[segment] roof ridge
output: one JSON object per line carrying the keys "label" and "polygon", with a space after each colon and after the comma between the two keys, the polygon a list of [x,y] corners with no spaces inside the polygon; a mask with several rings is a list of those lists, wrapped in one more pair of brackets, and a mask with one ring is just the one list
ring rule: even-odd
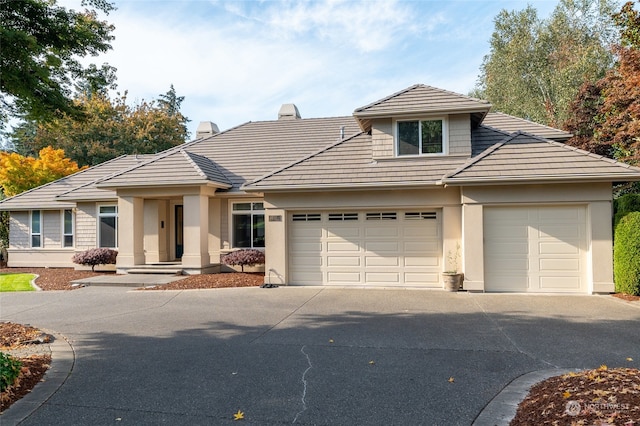
{"label": "roof ridge", "polygon": [[360,112],[366,109],[384,102],[395,97],[421,86],[421,84],[415,84],[392,94],[385,97],[377,100],[371,103],[364,106],[360,107],[355,110],[354,111],[354,115],[356,112]]}
{"label": "roof ridge", "polygon": [[366,133],[367,132],[360,131],[350,136],[332,143],[299,159],[293,161],[288,164],[259,177],[249,182],[244,183],[241,187],[241,189],[245,187],[250,186],[259,182],[267,178],[279,173],[305,161],[314,157],[339,145],[354,138]]}
{"label": "roof ridge", "polygon": [[227,176],[220,169],[220,168],[216,162],[210,158],[206,156],[184,150],[182,150],[183,154],[186,156],[188,161],[195,167],[198,174],[208,180],[211,178],[207,174],[194,159],[194,157],[201,159],[210,163],[218,174],[223,178],[226,184],[232,185]]}
{"label": "roof ridge", "polygon": [[198,174],[202,177],[206,179],[208,179],[207,175],[206,174],[198,165],[194,160],[191,155],[195,155],[199,157],[203,157],[198,155],[197,154],[188,152],[183,149],[182,149],[177,152],[184,154],[183,155],[192,166]]}
{"label": "roof ridge", "polygon": [[[116,157],[99,164],[87,168],[66,176],[60,178],[55,180],[28,190],[22,192],[13,196],[0,200],[0,203],[17,198],[18,197],[32,192],[38,189],[44,188],[77,175],[87,172],[92,169],[98,167],[116,160],[123,157],[126,157],[126,154]],[[81,185],[68,191],[69,192],[82,187],[85,185]],[[57,197],[66,193],[66,192],[55,196]]]}
{"label": "roof ridge", "polygon": [[500,115],[513,118],[524,121],[553,130],[557,131],[561,131],[566,133],[571,134],[571,133],[559,128],[549,126],[545,124],[539,123],[535,121],[521,117],[509,114],[499,111],[491,111],[487,113],[490,114]]}

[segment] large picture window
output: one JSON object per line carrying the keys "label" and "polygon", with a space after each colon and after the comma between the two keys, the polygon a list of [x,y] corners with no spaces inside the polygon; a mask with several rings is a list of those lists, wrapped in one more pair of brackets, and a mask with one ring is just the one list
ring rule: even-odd
{"label": "large picture window", "polygon": [[98,223],[98,246],[106,248],[117,248],[117,206],[113,205],[109,206],[99,206]]}
{"label": "large picture window", "polygon": [[30,225],[30,237],[31,247],[37,248],[42,247],[42,211],[36,210],[31,212]]}
{"label": "large picture window", "polygon": [[445,149],[444,121],[440,119],[432,120],[397,121],[397,152],[398,156],[409,155],[438,154],[444,153]]}
{"label": "large picture window", "polygon": [[239,203],[233,203],[232,208],[232,244],[233,248],[261,248],[265,247],[265,223],[264,204],[261,202],[243,202]]}
{"label": "large picture window", "polygon": [[62,237],[63,241],[63,247],[74,247],[74,218],[72,210],[64,210],[63,213],[63,225],[62,223],[63,233]]}

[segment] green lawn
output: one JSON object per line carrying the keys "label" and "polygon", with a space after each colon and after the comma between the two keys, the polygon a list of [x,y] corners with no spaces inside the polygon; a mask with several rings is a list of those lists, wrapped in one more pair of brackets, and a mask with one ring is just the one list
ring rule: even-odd
{"label": "green lawn", "polygon": [[0,274],[0,292],[30,291],[35,291],[34,287],[31,285],[31,281],[36,277],[32,274],[12,274]]}

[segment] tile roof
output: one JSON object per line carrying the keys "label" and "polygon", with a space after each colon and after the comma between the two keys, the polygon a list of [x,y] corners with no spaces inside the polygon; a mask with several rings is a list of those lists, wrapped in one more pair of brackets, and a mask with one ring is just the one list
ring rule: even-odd
{"label": "tile roof", "polygon": [[460,166],[466,161],[466,157],[436,156],[386,160],[372,160],[371,135],[362,133],[334,144],[247,184],[242,188],[249,191],[336,188],[381,187],[406,187],[418,185],[432,185],[437,183],[445,173]]}
{"label": "tile roof", "polygon": [[568,182],[572,180],[589,181],[640,181],[640,169],[557,142],[543,139],[526,133],[518,132],[509,138],[492,146],[481,154],[471,159],[456,170],[443,177],[443,184],[482,184],[491,183],[540,182],[559,181]]}
{"label": "tile roof", "polygon": [[520,131],[536,135],[544,138],[562,142],[567,140],[573,136],[571,133],[534,122],[499,112],[489,112],[485,117],[482,124],[488,126],[507,132],[511,133]]}
{"label": "tile roof", "polygon": [[134,166],[153,156],[147,155],[123,155],[85,170],[6,199],[0,202],[0,210],[30,210],[36,206],[42,209],[56,209],[71,208],[75,206],[75,202],[68,202],[58,201],[57,196],[78,189],[84,190],[100,200],[107,200],[116,199],[116,194],[112,191],[99,190],[95,188],[95,183],[106,176]]}
{"label": "tile roof", "polygon": [[176,185],[195,185],[210,184],[222,188],[230,188],[231,184],[226,177],[210,159],[188,151],[183,148],[176,150],[169,150],[164,154],[101,181],[96,187],[101,188],[130,187],[146,187]]}

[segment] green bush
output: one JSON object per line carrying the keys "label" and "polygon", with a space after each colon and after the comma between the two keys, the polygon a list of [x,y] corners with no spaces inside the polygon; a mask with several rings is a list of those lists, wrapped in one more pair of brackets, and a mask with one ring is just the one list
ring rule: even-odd
{"label": "green bush", "polygon": [[614,266],[615,288],[616,292],[624,293],[634,295],[640,295],[640,212],[630,212],[620,220],[615,230],[614,257]]}
{"label": "green bush", "polygon": [[614,228],[616,227],[622,218],[631,212],[640,212],[640,194],[626,194],[614,200],[613,206],[614,212]]}
{"label": "green bush", "polygon": [[14,384],[20,373],[22,363],[18,360],[7,354],[0,352],[0,392],[4,392],[8,387]]}

